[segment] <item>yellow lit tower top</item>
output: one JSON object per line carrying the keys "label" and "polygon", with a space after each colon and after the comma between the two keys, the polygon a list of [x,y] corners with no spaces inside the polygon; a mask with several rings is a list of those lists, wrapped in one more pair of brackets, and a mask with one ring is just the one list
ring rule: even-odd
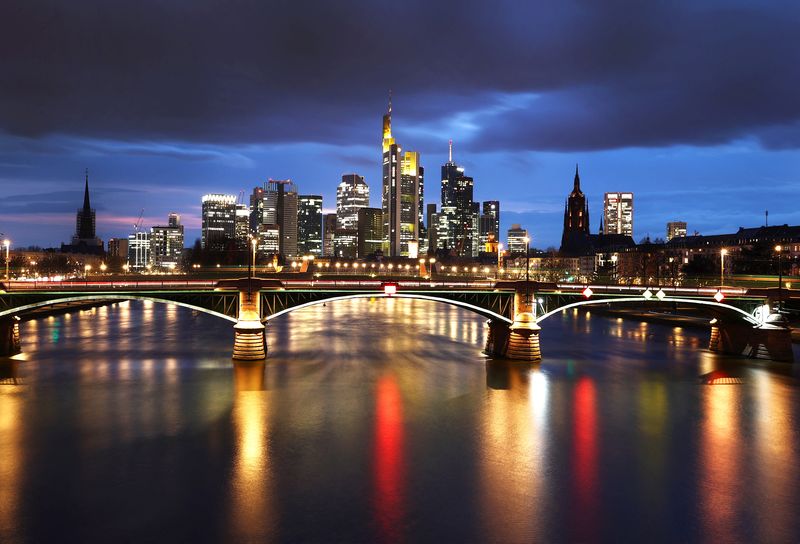
{"label": "yellow lit tower top", "polygon": [[390,89],[389,93],[389,97],[388,108],[387,113],[383,117],[383,151],[384,153],[388,151],[389,147],[395,143],[395,141],[391,133],[391,124],[392,102],[392,94]]}

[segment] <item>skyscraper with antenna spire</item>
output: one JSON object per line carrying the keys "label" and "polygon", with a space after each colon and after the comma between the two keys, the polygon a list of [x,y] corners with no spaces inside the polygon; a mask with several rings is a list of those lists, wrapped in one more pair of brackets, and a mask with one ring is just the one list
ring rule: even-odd
{"label": "skyscraper with antenna spire", "polygon": [[477,247],[476,231],[477,215],[475,211],[473,193],[474,183],[473,178],[464,175],[464,168],[456,164],[453,159],[453,143],[450,139],[449,144],[448,162],[441,167],[441,210],[440,217],[441,225],[438,242],[438,249],[444,249],[454,253],[459,256],[473,256]]}
{"label": "skyscraper with antenna spire", "polygon": [[383,117],[382,164],[382,198],[384,254],[391,257],[399,256],[416,257],[419,245],[419,235],[422,218],[420,206],[423,200],[424,182],[424,170],[420,164],[420,154],[412,151],[403,151],[392,135],[391,117],[392,113],[392,96],[390,91],[387,112]]}

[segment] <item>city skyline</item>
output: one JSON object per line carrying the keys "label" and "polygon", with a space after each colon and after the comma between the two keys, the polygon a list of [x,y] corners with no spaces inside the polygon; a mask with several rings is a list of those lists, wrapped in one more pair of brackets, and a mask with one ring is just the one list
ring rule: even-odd
{"label": "city skyline", "polygon": [[[114,7],[114,17],[104,18],[102,5],[87,15],[79,7],[57,13],[56,36],[39,40],[42,13],[21,6],[3,39],[32,45],[0,61],[9,82],[0,92],[6,107],[0,114],[0,218],[19,244],[54,246],[69,240],[83,169],[90,168],[99,235],[103,239],[124,234],[145,207],[145,223],[153,224],[174,209],[184,216],[187,240],[199,238],[199,195],[217,192],[237,194],[269,179],[292,179],[308,194],[322,194],[331,211],[337,178],[358,171],[374,189],[381,178],[374,113],[384,110],[387,89],[395,89],[395,137],[421,153],[422,165],[434,173],[447,159],[447,140],[454,139],[460,163],[479,181],[474,200],[497,199],[504,203],[503,232],[514,222],[528,226],[542,246],[558,245],[564,185],[575,162],[582,164],[584,187],[593,217],[599,218],[604,193],[622,188],[637,194],[636,238],[661,236],[666,222],[680,216],[701,233],[712,234],[761,223],[768,208],[771,224],[800,224],[791,196],[798,184],[797,128],[800,116],[794,97],[798,82],[792,52],[800,51],[792,25],[800,8],[791,3],[754,6],[714,2],[698,6],[638,6],[627,10],[624,23],[602,6],[561,5],[546,11],[535,4],[487,14],[479,4],[454,4],[445,11],[467,28],[480,28],[473,43],[449,47],[433,29],[444,7],[408,6],[414,33],[398,32],[396,43],[383,45],[375,32],[395,29],[383,6],[345,5],[307,22],[293,6],[283,6],[271,19],[259,5],[229,15],[257,35],[301,32],[308,48],[301,51],[279,45],[256,48],[246,32],[231,33],[176,7],[149,5]],[[402,79],[386,66],[350,52],[375,48],[388,55],[402,53],[410,69]],[[145,48],[128,26],[151,11],[160,14]],[[180,39],[170,21],[186,16],[200,28]],[[329,39],[340,25],[364,30],[341,39]],[[254,77],[239,77],[227,67],[227,58],[238,58],[238,68]],[[538,20],[539,32],[529,32],[513,20]],[[69,44],[69,58],[52,49],[53,40]],[[148,67],[150,77],[131,80],[125,74]],[[283,29],[273,29],[270,20],[296,21]],[[99,50],[119,51],[120,58],[104,59]],[[716,39],[709,44],[704,30],[713,24]],[[220,34],[221,40],[205,40],[203,30]],[[316,74],[315,85],[299,84],[310,73]],[[561,39],[566,31],[575,38],[568,47]],[[320,60],[340,57],[334,69]],[[381,206],[374,191],[371,206]],[[211,13],[225,8],[211,3]],[[33,75],[24,66],[37,66]]]}

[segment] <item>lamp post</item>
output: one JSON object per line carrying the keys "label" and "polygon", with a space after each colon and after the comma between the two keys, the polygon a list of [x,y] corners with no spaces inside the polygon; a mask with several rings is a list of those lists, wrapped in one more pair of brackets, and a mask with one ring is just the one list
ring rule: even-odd
{"label": "lamp post", "polygon": [[9,273],[9,258],[10,240],[6,239],[2,242],[5,248],[5,281],[8,282],[10,278]]}
{"label": "lamp post", "polygon": [[720,275],[720,286],[721,288],[724,284],[724,259],[728,252],[728,250],[724,248],[723,247],[720,251],[721,260]]}
{"label": "lamp post", "polygon": [[500,278],[499,277],[499,273],[501,266],[502,252],[503,248],[503,244],[502,243],[498,243],[498,256],[497,260],[496,279]]}
{"label": "lamp post", "polygon": [[615,284],[619,283],[618,282],[617,275],[617,267],[618,255],[614,253],[611,257],[612,265],[612,278]]}
{"label": "lamp post", "polygon": [[783,249],[781,245],[776,245],[775,250],[778,255],[778,269],[779,281],[778,288],[779,286],[778,295],[778,302],[777,309],[780,314],[782,303],[782,249]]}
{"label": "lamp post", "polygon": [[529,304],[530,300],[529,293],[529,245],[530,239],[527,235],[523,239],[526,245],[526,272],[525,279],[526,283],[525,295],[526,304]]}

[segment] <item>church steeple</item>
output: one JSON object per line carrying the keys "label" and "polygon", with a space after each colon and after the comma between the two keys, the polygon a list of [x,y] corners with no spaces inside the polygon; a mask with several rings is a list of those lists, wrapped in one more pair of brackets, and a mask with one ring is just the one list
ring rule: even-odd
{"label": "church steeple", "polygon": [[573,194],[583,194],[581,193],[580,184],[580,180],[578,168],[578,164],[576,162],[576,167],[574,179],[574,185]]}
{"label": "church steeple", "polygon": [[84,198],[83,209],[84,213],[89,213],[91,209],[90,203],[88,183],[88,167],[85,171],[85,187]]}

